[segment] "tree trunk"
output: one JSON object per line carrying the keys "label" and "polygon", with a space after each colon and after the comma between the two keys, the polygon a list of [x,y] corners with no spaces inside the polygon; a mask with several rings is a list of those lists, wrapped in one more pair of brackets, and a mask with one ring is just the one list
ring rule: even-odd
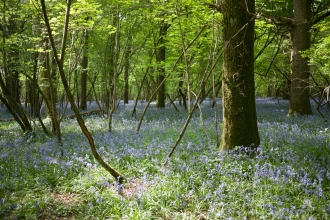
{"label": "tree trunk", "polygon": [[132,36],[129,36],[129,38],[127,42],[127,47],[125,53],[125,59],[124,76],[124,104],[128,104],[129,96],[129,74],[130,62],[131,46]]}
{"label": "tree trunk", "polygon": [[19,58],[19,53],[16,48],[17,47],[19,47],[15,45],[10,48],[10,50],[12,51],[8,52],[7,59],[7,71],[5,71],[6,75],[6,86],[9,90],[10,94],[18,101],[16,102],[20,102],[20,88],[19,71],[18,71],[20,63]]}
{"label": "tree trunk", "polygon": [[117,2],[117,9],[116,14],[114,17],[114,25],[116,25],[116,29],[114,41],[114,50],[112,62],[112,79],[111,98],[111,105],[109,111],[109,118],[108,129],[111,133],[112,129],[112,124],[113,114],[115,113],[117,106],[116,104],[117,100],[117,87],[118,67],[118,60],[120,52],[120,32],[119,5]]}
{"label": "tree trunk", "polygon": [[40,116],[41,101],[39,99],[39,92],[37,89],[38,79],[37,75],[38,67],[38,62],[39,52],[35,52],[33,68],[33,76],[31,80],[30,79],[30,84],[31,86],[29,90],[30,98],[30,102],[31,108],[30,106],[31,111],[30,111],[33,116]]}
{"label": "tree trunk", "polygon": [[[25,126],[23,127],[21,126],[23,130],[27,132],[32,131],[32,127],[28,118],[25,112],[25,111],[21,105],[17,100],[16,98],[11,95],[3,80],[2,81],[2,77],[0,77],[0,87],[3,93],[3,95],[7,102],[10,107],[11,111],[9,111],[13,114],[13,113],[16,115],[13,115],[16,121],[21,125]],[[21,122],[18,122],[16,119],[17,119],[19,118]]]}
{"label": "tree trunk", "polygon": [[[182,98],[183,105],[185,110],[187,109],[187,107],[186,94],[185,94],[186,92],[184,88],[183,89],[184,80],[182,79],[180,79],[179,84],[179,89],[178,89],[180,97]],[[183,79],[183,75],[182,73],[182,77]],[[181,103],[181,98],[180,101]]]}
{"label": "tree trunk", "polygon": [[259,146],[260,142],[257,123],[255,100],[254,69],[254,21],[251,14],[255,12],[255,0],[224,0],[222,5],[223,21],[223,34],[224,46],[223,71],[222,89],[223,103],[223,121],[221,142],[220,146],[220,150],[228,150],[232,149],[236,146],[242,146],[255,148]]}
{"label": "tree trunk", "polygon": [[85,30],[84,37],[85,42],[83,50],[83,54],[81,66],[82,66],[81,80],[80,105],[80,109],[85,110],[86,110],[87,106],[87,76],[88,58],[87,54],[88,48],[88,32],[89,31]]}
{"label": "tree trunk", "polygon": [[47,37],[45,43],[46,43],[45,47],[46,53],[46,62],[45,60],[46,66],[46,71],[48,80],[49,90],[49,100],[47,96],[45,99],[47,98],[49,102],[45,105],[50,107],[51,113],[52,124],[53,130],[56,134],[57,139],[60,147],[61,155],[62,156],[64,156],[62,139],[60,125],[60,121],[57,114],[55,98],[56,97],[55,93],[55,89],[54,89],[52,77],[50,60],[49,51],[49,41]]}
{"label": "tree trunk", "polygon": [[[103,110],[107,112],[108,115],[109,111],[109,110],[112,104],[113,87],[114,73],[114,68],[115,62],[114,64],[115,55],[116,37],[115,33],[111,33],[108,37],[107,47],[105,56],[106,62],[106,67],[104,75],[105,90],[103,96],[103,103],[105,103],[104,109]],[[112,20],[114,27],[116,24],[116,16],[113,16],[113,22]]]}
{"label": "tree trunk", "polygon": [[310,47],[310,31],[312,14],[311,7],[311,0],[293,0],[294,10],[294,14],[292,34],[292,40],[293,46],[292,53],[291,76],[290,104],[290,107],[288,115],[312,115],[312,112],[309,95],[309,77],[310,73],[309,66],[309,57],[302,57],[301,52],[308,50]]}
{"label": "tree trunk", "polygon": [[[169,27],[167,23],[164,22],[166,21],[162,21],[160,29],[160,35],[158,43],[159,47],[158,52],[156,57],[158,65],[159,65],[157,76],[157,84],[160,85],[164,79],[165,77],[165,71],[164,64],[166,56],[166,48],[164,44],[165,43],[164,36],[166,36],[168,27]],[[158,89],[157,96],[156,107],[159,108],[164,108],[165,106],[166,94],[165,87],[165,83],[163,83],[159,90]]]}
{"label": "tree trunk", "polygon": [[[40,68],[39,66],[40,72],[40,81],[42,92],[44,95],[44,102],[45,102],[51,103],[51,94],[48,76],[46,64],[46,52],[41,52],[43,53],[39,53],[39,62]],[[51,110],[47,104],[44,104],[45,108],[45,113],[46,117],[52,118],[51,111]],[[54,131],[54,128],[53,129]]]}

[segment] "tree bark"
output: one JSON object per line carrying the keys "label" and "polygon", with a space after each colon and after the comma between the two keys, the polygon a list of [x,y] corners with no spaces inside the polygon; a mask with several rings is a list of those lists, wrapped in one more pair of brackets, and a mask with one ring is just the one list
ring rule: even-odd
{"label": "tree bark", "polygon": [[[178,90],[179,94],[182,99],[182,101],[185,111],[187,108],[186,94],[186,90],[183,87],[184,81],[183,77],[184,77],[182,73],[182,80],[181,78],[179,82],[179,86]],[[181,103],[181,98],[180,101]]]}
{"label": "tree bark", "polygon": [[[52,103],[51,102],[51,94],[48,76],[47,70],[46,57],[46,52],[44,51],[40,53],[39,54],[39,64],[40,74],[39,72],[40,77],[40,81],[42,92],[44,95],[44,102]],[[52,112],[49,106],[45,104],[45,113],[46,117],[52,118]],[[47,47],[46,45],[45,48]],[[53,130],[54,132],[54,127]]]}
{"label": "tree bark", "polygon": [[223,61],[223,76],[222,85],[223,107],[223,120],[220,150],[228,150],[232,149],[236,146],[242,146],[254,148],[259,147],[260,141],[257,124],[255,100],[254,69],[254,19],[252,15],[255,11],[255,0],[224,0],[222,5],[223,23],[224,56]]}
{"label": "tree bark", "polygon": [[302,53],[310,48],[310,33],[312,13],[311,8],[311,0],[293,0],[294,12],[293,26],[292,33],[292,40],[293,46],[292,53],[291,76],[290,103],[290,107],[288,115],[312,115],[312,112],[309,95],[309,77],[310,73],[309,66],[309,57],[302,57]]}
{"label": "tree bark", "polygon": [[129,36],[129,38],[127,42],[127,47],[125,51],[125,58],[124,75],[124,104],[128,104],[129,96],[129,78],[130,60],[131,50],[131,46],[132,36]]}
{"label": "tree bark", "polygon": [[80,109],[85,110],[87,109],[87,76],[88,58],[87,54],[88,48],[88,30],[85,30],[84,37],[85,44],[84,44],[82,61],[81,65],[82,67],[81,80],[80,105]]}
{"label": "tree bark", "polygon": [[156,57],[158,65],[159,65],[158,69],[157,80],[157,84],[161,86],[157,93],[156,107],[159,108],[164,108],[165,106],[166,94],[165,87],[165,83],[161,84],[165,78],[165,72],[164,63],[166,59],[166,48],[164,44],[165,43],[164,36],[166,36],[169,25],[164,21],[162,21],[161,24],[160,31],[160,35],[158,43],[159,47],[158,52]]}
{"label": "tree bark", "polygon": [[117,108],[116,101],[117,103],[117,87],[118,67],[118,59],[120,51],[120,33],[119,4],[117,4],[117,9],[116,14],[114,17],[114,24],[116,25],[116,29],[114,41],[114,49],[112,69],[112,84],[111,95],[112,93],[111,101],[111,105],[109,111],[109,118],[108,129],[111,133],[112,129],[112,123],[113,115],[115,112]]}
{"label": "tree bark", "polygon": [[11,50],[7,55],[7,68],[5,72],[6,74],[6,86],[8,89],[10,93],[15,99],[18,102],[20,102],[20,90],[19,69],[20,62],[19,59],[19,53],[16,45],[12,45],[10,49]]}
{"label": "tree bark", "polygon": [[[28,118],[25,111],[21,105],[17,100],[16,98],[11,95],[3,80],[2,81],[2,77],[0,77],[0,88],[2,89],[3,95],[12,110],[11,113],[13,113],[17,115],[17,117],[16,117],[13,115],[15,119],[20,125],[22,124],[24,125],[24,129],[22,126],[23,131],[30,132],[28,131],[32,131],[32,127]],[[21,122],[21,123],[16,120],[16,118],[19,118]]]}
{"label": "tree bark", "polygon": [[[106,52],[105,57],[106,55],[106,68],[104,76],[105,88],[105,93],[103,99],[103,103],[105,103],[104,109],[107,113],[108,114],[113,102],[113,91],[114,87],[113,84],[114,80],[115,68],[117,68],[115,61],[116,55],[116,50],[115,52],[116,46],[116,33],[112,33],[108,36],[108,40],[106,48]],[[112,25],[117,28],[117,17],[116,15],[112,15]]]}

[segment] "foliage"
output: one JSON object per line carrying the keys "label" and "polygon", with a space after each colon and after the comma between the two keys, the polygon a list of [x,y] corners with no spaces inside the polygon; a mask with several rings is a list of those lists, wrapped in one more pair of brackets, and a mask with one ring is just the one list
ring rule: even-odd
{"label": "foliage", "polygon": [[[152,55],[157,46],[160,21],[163,19],[170,24],[166,41],[167,58],[164,64],[166,73],[171,73],[167,86],[167,92],[173,97],[178,96],[178,85],[180,81],[184,80],[183,89],[189,88],[196,93],[200,90],[200,83],[203,73],[209,69],[207,64],[211,59],[216,59],[223,49],[220,35],[221,29],[221,14],[207,7],[199,1],[129,1],[125,0],[113,1],[94,0],[92,1],[81,0],[73,2],[69,26],[70,34],[67,49],[67,57],[65,65],[71,88],[75,90],[80,88],[80,78],[83,41],[83,32],[89,30],[88,55],[89,60],[88,69],[88,88],[91,100],[96,96],[104,102],[112,83],[109,74],[109,48],[111,43],[110,36],[114,35],[116,28],[112,21],[116,13],[120,13],[120,40],[118,59],[116,67],[118,71],[118,96],[122,97],[124,80],[122,74],[125,62],[125,54],[128,40],[131,41],[130,68],[129,67],[130,99],[134,99],[144,75],[148,69],[147,82],[150,86],[144,86],[142,95],[145,100],[155,88],[155,79],[157,67],[156,58]],[[269,87],[283,88],[290,69],[290,52],[291,47],[288,27],[272,25],[268,20],[272,20],[282,23],[284,18],[292,18],[292,1],[286,0],[272,0],[267,2],[261,1],[256,1],[256,9],[260,15],[256,22],[256,32],[255,47],[256,55],[261,50],[261,54],[255,61],[257,96],[275,95],[269,93]],[[19,31],[12,28],[13,34],[6,39],[6,46],[11,47],[15,46],[19,51],[19,56],[17,68],[20,73],[22,92],[28,89],[23,82],[26,78],[22,73],[32,76],[34,65],[34,51],[40,51],[40,47],[43,37],[43,22],[40,13],[40,6],[38,1],[28,1],[23,3],[7,1],[5,18],[8,23],[11,16],[18,25],[24,24],[24,28]],[[312,63],[325,75],[328,71],[327,62],[324,48],[327,48],[327,36],[326,32],[328,20],[324,20],[321,24],[313,27],[315,35],[312,41],[316,43],[311,52]],[[66,1],[46,1],[54,33],[57,39],[61,38]],[[187,51],[188,69],[186,65],[183,57],[174,69],[174,64],[182,52],[183,44],[187,46],[190,41],[194,38],[203,25],[208,25],[196,42]],[[327,1],[314,1],[313,12],[326,11],[328,3]],[[215,79],[221,79],[221,58],[215,67]],[[58,97],[63,96],[63,88],[57,84]],[[213,83],[210,79],[206,83],[206,89],[211,89]],[[185,72],[189,72],[189,80],[183,77]],[[96,94],[91,90],[94,85]],[[26,99],[26,93],[21,96]],[[0,30],[0,35],[5,34]],[[1,4],[0,9],[4,10]]]}
{"label": "foliage", "polygon": [[329,75],[330,66],[329,65],[329,57],[327,51],[328,46],[329,47],[330,43],[329,32],[329,28],[327,24],[329,20],[330,19],[326,19],[315,26],[315,38],[319,39],[307,53],[306,51],[306,55],[309,55],[311,59],[311,63],[312,67],[315,66],[319,69],[317,70],[326,75]]}
{"label": "foliage", "polygon": [[[177,137],[186,116],[183,110],[178,113],[171,107],[157,109],[152,106],[139,133],[134,132],[138,121],[131,117],[132,104],[120,105],[118,113],[114,117],[114,131],[110,134],[106,128],[107,121],[99,116],[90,116],[85,118],[86,124],[93,133],[100,152],[108,160],[117,164],[130,180],[123,186],[116,185],[106,172],[99,167],[89,151],[87,142],[78,131],[75,119],[67,119],[62,122],[65,156],[61,158],[56,139],[48,137],[39,132],[23,135],[17,125],[12,122],[1,123],[0,132],[1,137],[0,144],[0,214],[1,218],[51,219],[56,218],[89,219],[195,219],[200,218],[211,219],[226,218],[242,219],[283,218],[300,219],[326,219],[330,217],[330,161],[329,157],[330,135],[327,122],[317,116],[308,116],[300,118],[285,117],[289,102],[264,99],[257,99],[257,105],[259,126],[262,142],[257,158],[250,158],[240,149],[227,153],[217,153],[217,145],[215,141],[214,112],[208,101],[202,105],[204,128],[201,123],[199,114],[195,114],[184,138],[165,170],[160,167],[173,142]],[[140,103],[137,115],[141,114],[144,104]]]}

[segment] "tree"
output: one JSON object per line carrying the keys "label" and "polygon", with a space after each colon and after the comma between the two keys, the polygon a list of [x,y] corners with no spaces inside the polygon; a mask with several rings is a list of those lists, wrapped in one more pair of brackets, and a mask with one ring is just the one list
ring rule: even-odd
{"label": "tree", "polygon": [[129,77],[130,63],[129,58],[130,60],[131,51],[131,47],[132,35],[129,35],[127,41],[127,43],[126,47],[127,47],[125,51],[125,57],[124,74],[124,104],[128,104],[129,96]]}
{"label": "tree", "polygon": [[[269,24],[275,25],[277,29],[281,31],[283,36],[291,36],[284,40],[282,47],[283,51],[290,48],[291,52],[290,63],[291,61],[290,72],[291,72],[290,77],[286,77],[285,70],[279,68],[278,65],[274,65],[275,71],[279,73],[286,78],[285,80],[290,87],[289,91],[290,105],[288,115],[308,115],[312,114],[312,110],[310,102],[310,65],[309,54],[308,52],[312,43],[313,43],[311,37],[313,32],[318,33],[317,29],[315,25],[330,15],[329,9],[330,3],[328,0],[270,0],[269,3],[262,8],[261,17]],[[277,62],[271,62],[275,64]]]}
{"label": "tree", "polygon": [[[40,52],[39,55],[39,64],[40,74],[39,78],[40,82],[40,86],[42,90],[42,92],[44,96],[44,102],[46,102],[51,103],[52,99],[51,98],[51,93],[49,80],[51,80],[48,77],[49,74],[48,73],[49,69],[47,69],[47,60],[46,56],[49,56],[47,51],[48,43],[45,38],[43,43],[44,51]],[[46,117],[52,117],[52,112],[50,108],[52,108],[50,106],[45,104],[45,113]]]}
{"label": "tree", "polygon": [[260,139],[257,124],[255,100],[254,71],[254,24],[255,0],[223,0],[220,5],[209,4],[209,6],[218,10],[223,16],[223,37],[224,45],[223,66],[222,89],[223,117],[222,133],[220,146],[220,150],[228,150],[232,149],[236,146],[242,146],[254,148],[258,147],[260,143]]}
{"label": "tree", "polygon": [[303,52],[309,49],[311,44],[310,37],[311,22],[312,16],[311,6],[312,0],[293,0],[294,12],[294,17],[292,23],[292,29],[291,34],[293,46],[292,52],[291,81],[290,100],[290,104],[289,115],[296,114],[307,115],[311,115],[312,111],[310,103],[309,88],[309,78],[310,74],[309,65],[309,58],[301,56]]}
{"label": "tree", "polygon": [[[156,56],[157,62],[159,66],[158,68],[157,79],[157,85],[159,86],[165,78],[165,70],[164,65],[166,58],[166,52],[165,41],[164,37],[166,37],[167,31],[169,27],[169,26],[163,19],[161,22],[159,36],[158,47],[159,45],[158,51]],[[165,106],[166,93],[165,88],[165,83],[163,83],[157,93],[157,98],[156,107],[159,108],[164,108]]]}
{"label": "tree", "polygon": [[81,92],[80,94],[81,98],[80,107],[83,111],[84,110],[87,108],[87,76],[88,58],[87,54],[88,48],[88,30],[85,30],[84,35],[84,44],[83,48],[81,65],[82,69],[81,76]]}
{"label": "tree", "polygon": [[[30,122],[27,116],[25,111],[21,105],[20,100],[20,88],[19,73],[20,71],[19,40],[18,36],[25,30],[25,22],[19,17],[17,13],[13,8],[19,9],[20,5],[15,2],[8,2],[14,5],[7,5],[7,1],[4,0],[2,5],[2,21],[0,25],[0,29],[2,37],[1,51],[2,53],[2,66],[0,70],[0,84],[1,92],[0,97],[1,101],[5,104],[8,110],[10,111],[14,118],[21,127],[23,131],[31,131],[32,127]],[[11,10],[7,9],[12,6]]]}

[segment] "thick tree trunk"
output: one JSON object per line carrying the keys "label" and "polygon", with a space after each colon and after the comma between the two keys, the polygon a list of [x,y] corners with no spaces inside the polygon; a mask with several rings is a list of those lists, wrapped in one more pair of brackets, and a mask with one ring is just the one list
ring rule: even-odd
{"label": "thick tree trunk", "polygon": [[292,34],[292,39],[293,47],[292,54],[291,77],[290,103],[290,107],[288,115],[311,115],[312,113],[309,96],[309,77],[310,73],[309,66],[309,61],[308,57],[302,57],[301,52],[308,50],[310,47],[310,32],[312,12],[311,9],[311,0],[293,0],[294,10],[294,14]]}
{"label": "thick tree trunk", "polygon": [[81,84],[80,101],[80,109],[85,110],[86,110],[87,106],[87,75],[88,59],[87,55],[88,45],[88,32],[89,31],[85,30],[85,36],[84,34],[85,40],[85,44],[84,44],[82,61],[81,65],[82,67],[81,80]]}
{"label": "thick tree trunk", "polygon": [[[168,27],[169,27],[167,23],[166,24],[163,20],[160,29],[160,35],[158,43],[160,46],[158,50],[157,57],[156,55],[158,65],[159,65],[157,77],[157,84],[160,85],[164,79],[165,77],[165,71],[164,64],[166,57],[166,48],[164,44],[165,43],[164,36],[166,36]],[[164,108],[165,106],[166,94],[165,87],[165,83],[163,83],[157,93],[157,97],[156,106],[158,108]]]}
{"label": "thick tree trunk", "polygon": [[223,103],[223,116],[222,135],[221,139],[220,150],[228,150],[238,146],[242,146],[255,148],[259,146],[260,142],[257,123],[255,100],[254,71],[254,21],[250,13],[254,13],[255,9],[255,0],[224,0],[222,5],[223,21],[223,34],[224,46],[223,71],[222,89]]}

